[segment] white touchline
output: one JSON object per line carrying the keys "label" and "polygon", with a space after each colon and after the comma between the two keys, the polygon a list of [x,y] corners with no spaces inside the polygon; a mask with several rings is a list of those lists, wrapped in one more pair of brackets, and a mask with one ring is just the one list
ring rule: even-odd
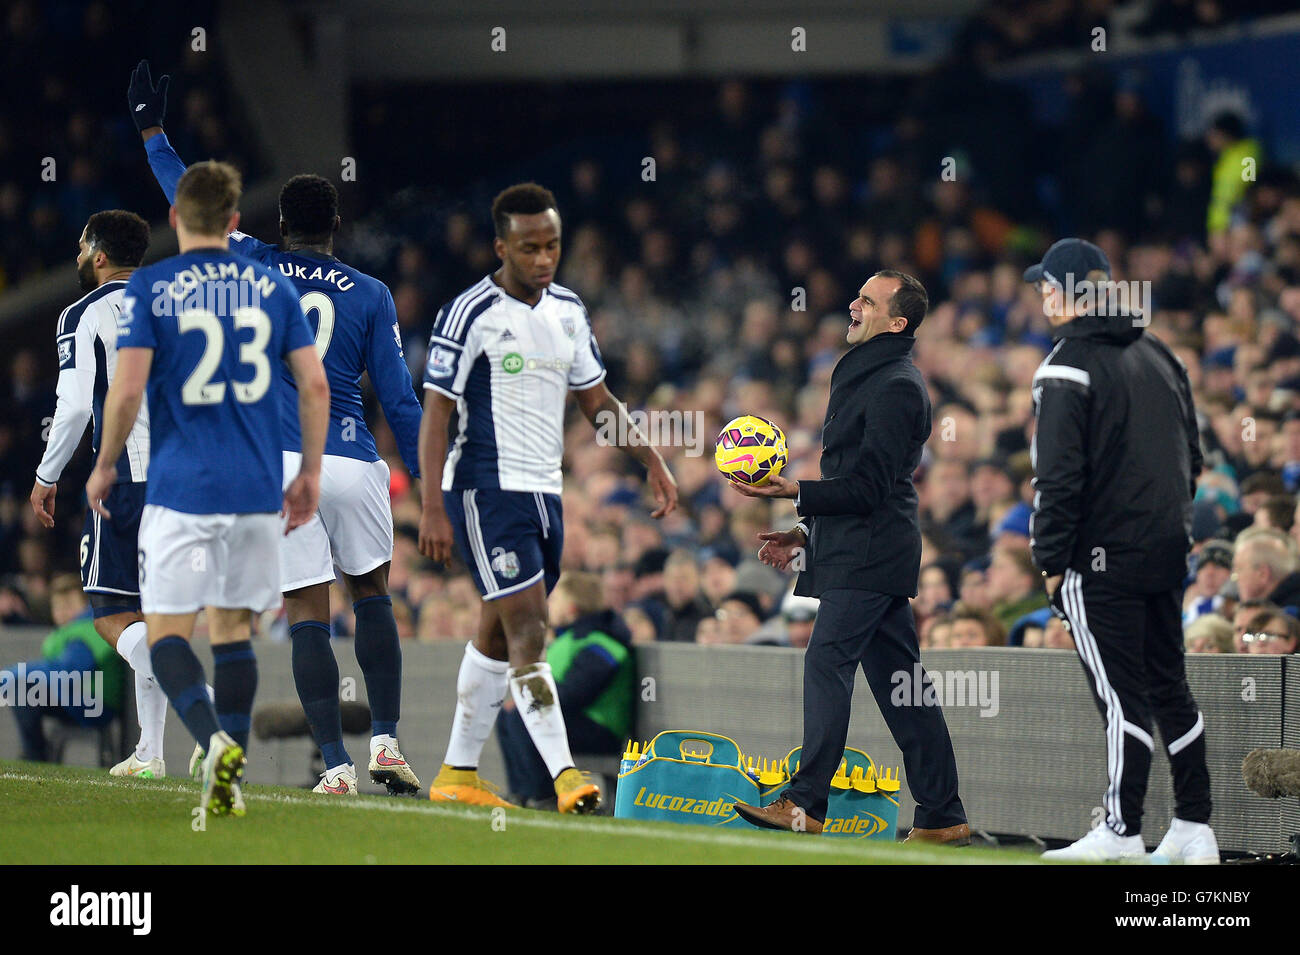
{"label": "white touchline", "polygon": [[[762,850],[765,836],[757,830],[752,834],[712,832],[683,825],[670,830],[612,818],[606,823],[576,817],[567,821],[523,809],[507,813],[507,826],[572,831],[576,829],[589,833],[659,839],[669,838]],[[428,804],[405,804],[389,797],[344,799],[254,793],[245,789],[245,802],[279,803],[299,806],[430,815],[480,824],[491,819],[491,810],[454,809]],[[790,840],[772,844],[772,848],[816,854],[843,854],[850,851],[864,851],[864,862],[869,852],[878,847],[842,841]],[[909,847],[907,858],[890,858],[892,862],[927,861],[963,865],[991,864],[984,860],[962,860],[960,851],[949,848]],[[39,783],[61,783],[71,786],[95,786],[109,788],[126,788],[120,780],[44,777],[25,773],[0,771],[0,780]],[[197,793],[195,787],[137,781],[133,787],[142,792]],[[1009,858],[996,864],[1035,864],[1034,860],[1017,861],[1012,853]]]}

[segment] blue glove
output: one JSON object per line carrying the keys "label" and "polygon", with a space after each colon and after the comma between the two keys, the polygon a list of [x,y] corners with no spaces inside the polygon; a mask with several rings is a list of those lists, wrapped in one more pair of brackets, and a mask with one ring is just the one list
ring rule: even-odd
{"label": "blue glove", "polygon": [[169,74],[161,76],[156,87],[152,82],[148,60],[141,60],[132,74],[128,89],[128,102],[132,118],[138,130],[143,131],[151,127],[162,126],[166,110],[166,99],[170,78]]}

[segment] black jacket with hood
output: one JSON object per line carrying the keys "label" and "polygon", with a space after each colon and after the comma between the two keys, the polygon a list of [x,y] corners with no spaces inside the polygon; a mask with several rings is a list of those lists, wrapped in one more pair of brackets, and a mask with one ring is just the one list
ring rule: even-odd
{"label": "black jacket with hood", "polygon": [[1031,546],[1036,565],[1050,577],[1072,569],[1086,578],[1099,578],[1128,593],[1153,593],[1180,587],[1186,576],[1195,486],[1202,460],[1197,423],[1187,373],[1181,362],[1166,346],[1128,317],[1082,316],[1054,329],[1058,342],[1033,377],[1037,429],[1032,448],[1035,470],[1035,509],[1031,524]]}

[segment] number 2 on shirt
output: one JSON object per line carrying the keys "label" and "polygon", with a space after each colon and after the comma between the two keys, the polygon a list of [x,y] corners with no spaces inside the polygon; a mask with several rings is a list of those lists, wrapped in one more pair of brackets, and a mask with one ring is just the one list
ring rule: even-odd
{"label": "number 2 on shirt", "polygon": [[[192,331],[202,331],[207,339],[202,357],[182,386],[182,401],[188,405],[204,405],[219,404],[224,400],[226,383],[211,381],[220,363],[224,345],[224,329],[216,314],[207,309],[189,309],[178,315],[178,329],[182,334]],[[261,309],[242,307],[234,311],[232,321],[236,329],[252,328],[254,332],[252,340],[240,344],[239,357],[241,364],[254,366],[253,378],[246,382],[232,381],[235,397],[241,403],[256,403],[266,394],[271,380],[271,365],[265,351],[273,328],[269,318]]]}

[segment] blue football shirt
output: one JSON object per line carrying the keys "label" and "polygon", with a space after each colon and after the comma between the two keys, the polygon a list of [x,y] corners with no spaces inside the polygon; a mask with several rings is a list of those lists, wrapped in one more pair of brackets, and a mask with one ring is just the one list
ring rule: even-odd
{"label": "blue football shirt", "polygon": [[[288,251],[237,231],[230,235],[231,250],[256,260],[289,279],[296,289],[322,359],[331,394],[330,421],[324,453],[368,461],[379,460],[375,442],[365,422],[360,380],[367,371],[408,471],[419,477],[418,440],[422,410],[405,360],[393,298],[386,284],[330,256],[304,250]],[[151,168],[169,201],[174,201],[175,187],[186,167],[164,135],[156,135],[145,144]],[[284,400],[281,412],[283,448],[292,451],[301,451],[296,388],[286,368]]]}
{"label": "blue football shirt", "polygon": [[146,502],[186,513],[211,514],[279,512],[283,503],[281,402],[284,398],[283,359],[293,350],[314,345],[314,340],[293,284],[261,264],[216,248],[190,251],[136,271],[126,285],[116,347],[153,349],[147,396],[150,415],[151,458],[147,476]]}

